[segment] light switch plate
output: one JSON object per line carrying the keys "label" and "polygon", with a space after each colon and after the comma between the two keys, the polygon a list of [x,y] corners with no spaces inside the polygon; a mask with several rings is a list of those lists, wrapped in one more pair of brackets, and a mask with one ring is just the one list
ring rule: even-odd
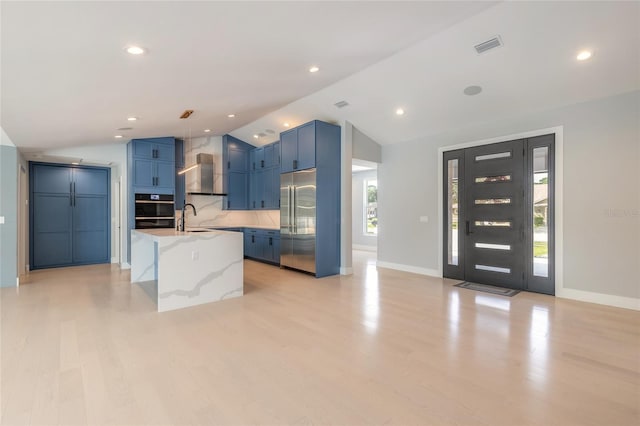
{"label": "light switch plate", "polygon": [[5,222],[5,218],[4,216],[0,216],[0,224],[4,224]]}

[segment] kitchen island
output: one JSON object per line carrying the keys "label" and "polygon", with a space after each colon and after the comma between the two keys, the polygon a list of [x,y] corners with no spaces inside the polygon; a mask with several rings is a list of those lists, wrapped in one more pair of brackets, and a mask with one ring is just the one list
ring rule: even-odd
{"label": "kitchen island", "polygon": [[241,233],[228,231],[196,229],[185,232],[180,232],[173,229],[131,230],[131,282],[139,284],[157,303],[157,311],[161,312],[243,296],[243,237]]}

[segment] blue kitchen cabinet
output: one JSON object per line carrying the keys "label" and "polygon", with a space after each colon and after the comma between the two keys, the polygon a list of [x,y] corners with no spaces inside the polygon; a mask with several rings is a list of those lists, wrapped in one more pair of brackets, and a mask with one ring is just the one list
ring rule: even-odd
{"label": "blue kitchen cabinet", "polygon": [[31,196],[30,213],[31,228],[30,241],[30,269],[53,267],[105,263],[110,261],[110,225],[109,169],[79,166],[69,166],[56,164],[30,163]]}
{"label": "blue kitchen cabinet", "polygon": [[279,209],[280,199],[279,201],[280,193],[279,189],[280,181],[280,170],[279,163],[280,156],[279,141],[259,148],[254,148],[250,153],[250,161],[249,208],[258,210],[265,209]]}
{"label": "blue kitchen cabinet", "polygon": [[249,207],[250,154],[253,146],[230,135],[223,135],[223,192],[227,193],[226,200],[223,204],[223,208],[229,210],[247,210]]}
{"label": "blue kitchen cabinet", "polygon": [[279,264],[280,258],[280,232],[277,230],[270,230],[251,228],[244,228],[244,253],[245,257],[264,262],[275,264]]}
{"label": "blue kitchen cabinet", "polygon": [[128,147],[130,168],[132,178],[131,183],[136,192],[143,193],[169,194],[174,195],[175,185],[175,140],[172,136],[163,138],[135,139],[130,142]]}
{"label": "blue kitchen cabinet", "polygon": [[318,132],[323,132],[325,127],[317,125],[318,121],[313,121],[282,133],[280,134],[281,164],[281,173],[284,173],[312,168],[316,167],[316,142],[318,138]]}

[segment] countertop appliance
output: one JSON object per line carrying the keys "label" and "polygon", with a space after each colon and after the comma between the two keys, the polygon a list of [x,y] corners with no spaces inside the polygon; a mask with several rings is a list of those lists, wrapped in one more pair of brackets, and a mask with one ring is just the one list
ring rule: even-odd
{"label": "countertop appliance", "polygon": [[281,174],[281,210],[281,250],[280,265],[285,266],[316,274],[316,268],[316,176],[316,168]]}
{"label": "countertop appliance", "polygon": [[135,229],[164,228],[175,228],[175,208],[173,195],[153,194],[143,194],[135,193]]}

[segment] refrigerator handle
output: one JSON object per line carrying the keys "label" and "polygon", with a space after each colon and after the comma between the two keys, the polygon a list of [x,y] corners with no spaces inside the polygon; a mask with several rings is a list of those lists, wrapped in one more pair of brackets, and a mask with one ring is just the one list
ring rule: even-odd
{"label": "refrigerator handle", "polygon": [[295,185],[291,185],[291,201],[290,205],[291,211],[291,231],[294,235],[295,234],[297,233],[297,228],[296,207],[296,189]]}

